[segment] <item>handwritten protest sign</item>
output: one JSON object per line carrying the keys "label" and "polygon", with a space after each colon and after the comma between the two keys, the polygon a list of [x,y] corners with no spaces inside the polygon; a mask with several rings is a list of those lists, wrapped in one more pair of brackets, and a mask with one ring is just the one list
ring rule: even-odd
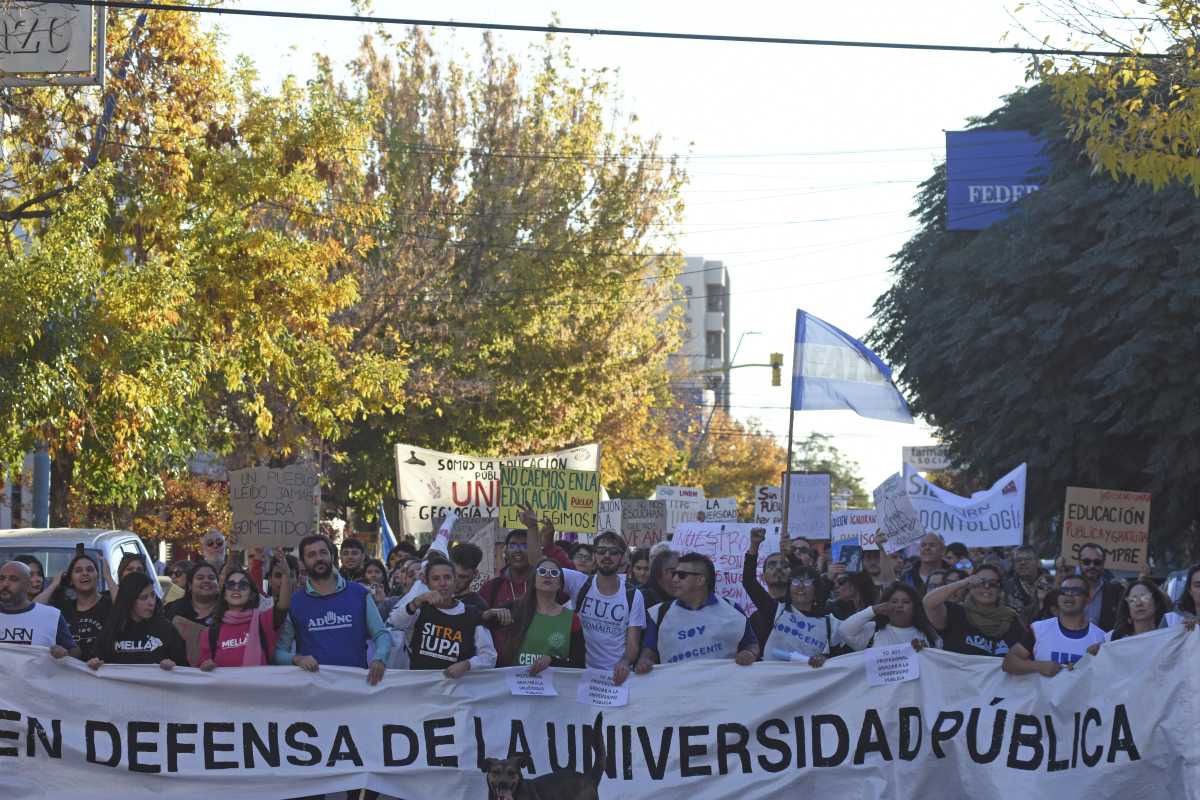
{"label": "handwritten protest sign", "polygon": [[559,532],[595,533],[597,529],[599,505],[599,486],[598,473],[593,471],[541,468],[503,465],[500,469],[500,526],[508,528],[524,527],[519,518],[521,506],[530,505],[538,514],[539,518],[549,518]]}
{"label": "handwritten protest sign", "polygon": [[[671,541],[671,548],[681,553],[698,552],[713,560],[716,572],[716,592],[718,596],[729,599],[750,614],[755,607],[741,584],[745,553],[749,547],[751,529],[760,526],[749,523],[705,523],[682,523],[676,530]],[[768,527],[766,537],[759,549],[756,571],[757,578],[761,583],[763,566],[767,557],[779,551],[779,533],[777,527]]]}
{"label": "handwritten protest sign", "polygon": [[731,497],[723,498],[705,498],[705,522],[738,522],[738,503],[736,498]]}
{"label": "handwritten protest sign", "polygon": [[619,707],[628,705],[629,693],[629,683],[618,686],[614,683],[611,672],[607,671],[589,669],[584,671],[580,677],[577,689],[577,701],[582,704],[603,707]]}
{"label": "handwritten protest sign", "polygon": [[1112,569],[1137,571],[1146,563],[1150,518],[1151,494],[1125,491],[1067,487],[1063,520],[1062,554],[1069,564],[1078,564],[1079,549],[1086,543],[1097,543],[1106,549],[1106,567]]}
{"label": "handwritten protest sign", "polygon": [[406,444],[396,444],[395,451],[397,496],[401,499],[400,534],[414,536],[433,530],[432,520],[453,509],[462,518],[495,518],[499,517],[500,469],[502,465],[591,471],[599,469],[599,445],[592,444],[544,454],[497,457],[460,454],[437,451]]}
{"label": "handwritten protest sign", "polygon": [[793,472],[784,474],[783,485],[790,488],[787,506],[787,523],[789,538],[830,539],[831,533],[830,527],[832,506],[831,491],[831,476],[827,473],[803,473]]}
{"label": "handwritten protest sign", "polygon": [[599,530],[612,530],[621,533],[629,546],[647,548],[664,539],[667,531],[667,501],[622,498],[614,500],[601,502],[600,523]]}
{"label": "handwritten protest sign", "polygon": [[268,548],[297,546],[303,537],[316,532],[319,512],[319,475],[314,464],[296,464],[281,468],[257,467],[229,472],[229,488],[233,523],[232,534],[239,548],[263,547]]}
{"label": "handwritten protest sign", "polygon": [[667,532],[674,532],[680,524],[690,523],[699,521],[699,513],[705,512],[705,501],[703,489],[695,487],[657,486],[653,499],[665,501],[667,512]]}
{"label": "handwritten protest sign", "polygon": [[831,557],[835,562],[840,560],[842,545],[856,545],[865,549],[878,549],[874,542],[874,536],[876,529],[876,513],[874,509],[850,508],[833,512],[831,519]]}
{"label": "handwritten protest sign", "polygon": [[754,512],[754,520],[756,524],[782,525],[782,495],[780,487],[760,485],[754,488],[755,505]]}
{"label": "handwritten protest sign", "polygon": [[906,491],[904,482],[899,473],[895,473],[876,488],[873,493],[878,525],[886,534],[885,551],[890,554],[899,550],[920,539],[924,534],[918,515]]}

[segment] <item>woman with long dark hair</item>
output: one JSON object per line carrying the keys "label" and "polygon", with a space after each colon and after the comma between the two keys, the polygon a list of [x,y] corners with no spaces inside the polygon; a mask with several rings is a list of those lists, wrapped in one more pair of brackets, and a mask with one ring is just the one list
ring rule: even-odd
{"label": "woman with long dark hair", "polygon": [[629,568],[627,577],[631,580],[633,585],[640,588],[648,582],[650,575],[650,553],[648,548],[637,548],[632,554],[629,559]]}
{"label": "woman with long dark hair", "polygon": [[164,612],[168,621],[178,617],[206,626],[212,623],[220,595],[217,569],[208,563],[202,561],[193,563],[188,572],[184,597],[167,605]]}
{"label": "woman with long dark hair", "polygon": [[30,586],[28,592],[28,599],[33,602],[43,592],[45,585],[45,571],[39,559],[32,555],[22,554],[14,557],[13,560],[24,564],[29,568],[30,574]]}
{"label": "woman with long dark hair", "polygon": [[789,592],[784,602],[780,603],[774,617],[772,628],[763,650],[763,659],[769,661],[803,661],[814,667],[820,667],[835,648],[846,645],[841,632],[841,622],[832,613],[822,613],[827,601],[825,586],[818,571],[811,567],[793,566],[790,573]]}
{"label": "woman with long dark hair", "polygon": [[[562,605],[558,600],[565,587],[565,579],[561,566],[552,559],[544,559],[535,566],[533,591],[527,593],[510,606],[511,624],[506,632],[505,643],[498,661],[498,666],[528,666],[534,675],[550,666],[583,668],[585,664],[585,641],[582,627],[578,614]],[[498,616],[485,611],[485,618]]]}
{"label": "woman with long dark hair", "polygon": [[97,642],[106,624],[113,612],[113,603],[107,591],[99,591],[101,565],[90,555],[81,552],[73,557],[64,572],[54,578],[48,589],[49,597],[45,602],[59,609],[81,651],[81,658],[86,661],[92,657]]}
{"label": "woman with long dark hair", "polygon": [[854,650],[861,650],[869,647],[911,643],[919,649],[925,646],[937,646],[940,640],[925,614],[920,594],[909,584],[896,582],[889,586],[884,592],[881,601],[854,614],[842,622],[841,631],[843,637]]}
{"label": "woman with long dark hair", "polygon": [[1128,585],[1122,594],[1118,605],[1114,629],[1105,637],[1109,641],[1114,641],[1131,636],[1149,632],[1164,626],[1164,619],[1171,608],[1171,601],[1151,578],[1141,577]]}
{"label": "woman with long dark hair", "polygon": [[112,614],[97,643],[92,656],[87,662],[90,669],[97,670],[105,663],[130,664],[156,664],[165,670],[188,665],[185,645],[178,632],[162,614],[161,607],[152,579],[144,572],[133,571],[127,574],[120,582]]}
{"label": "woman with long dark hair", "polygon": [[832,580],[834,597],[829,609],[837,618],[844,621],[850,616],[876,604],[879,595],[879,591],[870,575],[866,572],[841,573]]}
{"label": "woman with long dark hair", "polygon": [[281,581],[272,610],[260,609],[260,594],[249,571],[239,568],[232,569],[226,576],[211,624],[206,633],[200,637],[200,669],[207,672],[219,667],[269,666],[271,662],[279,632],[288,614],[292,594],[290,572],[282,553],[278,553],[273,566],[277,568],[282,561]]}

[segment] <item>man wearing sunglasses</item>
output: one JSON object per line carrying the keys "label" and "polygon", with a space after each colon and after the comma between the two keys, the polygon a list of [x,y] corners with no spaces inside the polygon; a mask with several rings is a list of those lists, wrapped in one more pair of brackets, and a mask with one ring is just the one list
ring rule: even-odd
{"label": "man wearing sunglasses", "polygon": [[672,600],[654,607],[647,616],[647,627],[636,669],[637,674],[649,673],[655,663],[669,663],[705,659],[731,659],[741,666],[748,666],[757,660],[760,652],[758,640],[749,621],[739,608],[715,594],[715,568],[711,560],[695,552],[682,555],[672,577],[677,596]]}
{"label": "man wearing sunglasses", "polygon": [[1087,581],[1081,576],[1066,576],[1060,584],[1057,605],[1057,617],[1032,623],[1031,633],[1026,642],[1014,645],[1004,659],[1003,669],[1012,674],[1026,674],[1035,672],[1047,677],[1053,677],[1064,667],[1069,669],[1083,657],[1089,646],[1104,643],[1105,632],[1087,620],[1084,611],[1088,587]]}
{"label": "man wearing sunglasses", "polygon": [[[1119,605],[1123,587],[1118,581],[1110,580],[1106,572],[1106,552],[1101,545],[1094,543],[1086,543],[1078,550],[1078,567],[1074,574],[1082,576],[1087,581],[1088,591],[1084,612],[1088,621],[1105,631],[1110,631],[1115,627]],[[1066,567],[1064,559],[1059,559],[1057,578],[1061,581],[1073,573]]]}
{"label": "man wearing sunglasses", "polygon": [[594,537],[592,549],[596,574],[590,575],[574,569],[565,569],[563,574],[566,590],[571,599],[568,605],[578,613],[584,632],[587,668],[611,672],[615,684],[620,685],[627,679],[638,653],[646,616],[645,602],[641,592],[626,580],[621,567],[629,549],[623,538],[614,531],[605,531]]}

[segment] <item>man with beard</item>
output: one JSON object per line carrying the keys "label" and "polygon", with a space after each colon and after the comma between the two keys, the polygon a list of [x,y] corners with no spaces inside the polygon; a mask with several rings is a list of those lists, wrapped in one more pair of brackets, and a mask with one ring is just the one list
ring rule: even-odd
{"label": "man with beard", "polygon": [[1060,558],[1057,567],[1057,578],[1060,586],[1066,577],[1073,574],[1079,574],[1086,580],[1088,588],[1084,610],[1087,621],[1108,633],[1115,627],[1118,608],[1123,589],[1120,581],[1110,579],[1105,573],[1106,552],[1101,545],[1094,543],[1086,543],[1078,551],[1078,572],[1074,573],[1067,568],[1064,560]]}
{"label": "man with beard", "polygon": [[362,542],[353,538],[346,538],[342,542],[339,553],[339,573],[349,581],[359,581],[362,577],[366,552]]}
{"label": "man with beard", "polygon": [[79,658],[79,650],[71,636],[68,625],[59,610],[51,606],[29,601],[32,572],[25,563],[10,561],[0,566],[0,643],[44,646],[50,648],[50,654],[57,660],[69,655]]}
{"label": "man with beard", "polygon": [[[279,665],[290,664],[315,673],[321,664],[368,668],[368,684],[375,685],[382,679],[393,642],[366,587],[343,577],[333,567],[333,545],[325,535],[315,534],[301,540],[298,551],[307,571],[306,585],[293,593],[289,614],[282,627],[275,652],[274,662]],[[367,651],[368,641],[373,643],[372,658],[368,666]]]}
{"label": "man with beard", "polygon": [[770,634],[779,604],[786,602],[789,590],[789,563],[787,557],[781,552],[768,556],[764,562],[763,580],[766,585],[765,592],[756,575],[759,549],[766,536],[766,527],[755,527],[750,530],[750,542],[743,564],[742,585],[755,605],[755,610],[749,621],[759,642],[765,642]]}
{"label": "man with beard", "polygon": [[[585,636],[587,668],[611,672],[615,685],[621,685],[628,677],[639,652],[642,632],[645,627],[645,603],[641,592],[627,581],[621,566],[628,549],[624,539],[615,531],[605,531],[594,537],[592,549],[594,555],[595,575],[568,568],[564,569],[565,589],[571,600],[567,605],[578,612]],[[553,540],[553,523],[544,523],[542,530],[544,547],[551,545]]]}

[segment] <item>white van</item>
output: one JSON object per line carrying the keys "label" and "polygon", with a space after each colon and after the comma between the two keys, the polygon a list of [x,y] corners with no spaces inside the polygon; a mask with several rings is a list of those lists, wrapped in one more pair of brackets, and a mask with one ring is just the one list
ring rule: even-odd
{"label": "white van", "polygon": [[31,555],[38,559],[44,568],[47,584],[67,567],[74,555],[77,544],[82,544],[85,552],[98,560],[103,555],[111,574],[101,576],[100,591],[107,590],[116,579],[115,573],[123,556],[130,553],[142,556],[157,592],[161,598],[163,592],[151,556],[137,534],[122,530],[71,528],[26,528],[0,530],[0,564],[19,555]]}

